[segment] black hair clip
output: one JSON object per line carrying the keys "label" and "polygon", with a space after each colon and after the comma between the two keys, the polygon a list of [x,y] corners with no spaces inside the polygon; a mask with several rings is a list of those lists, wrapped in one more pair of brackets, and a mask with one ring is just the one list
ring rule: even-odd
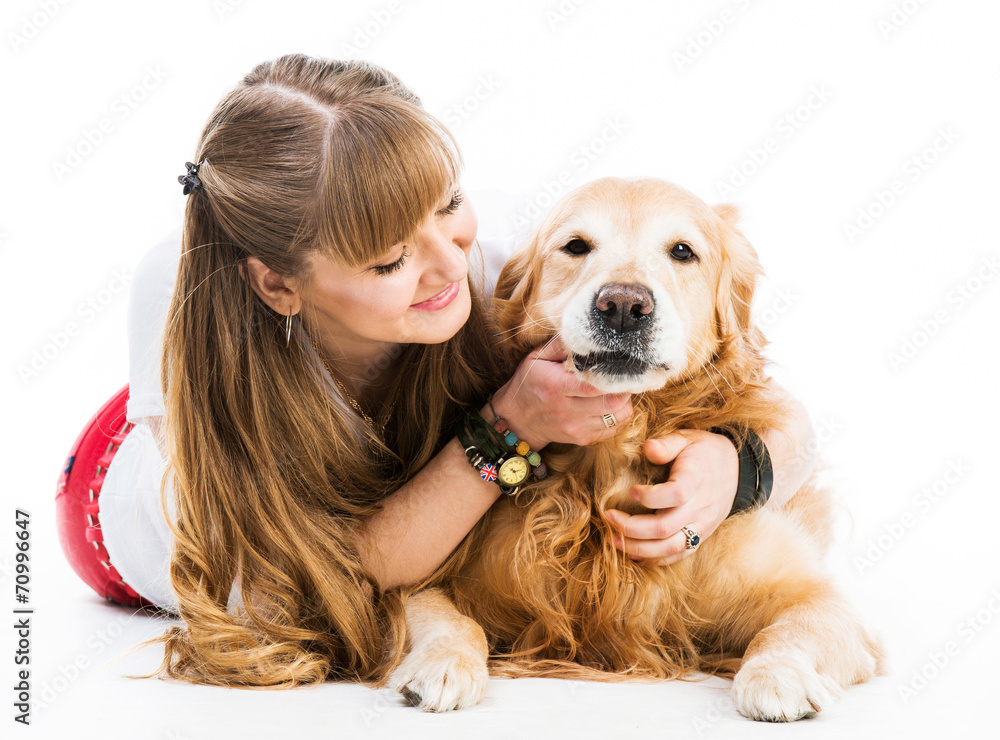
{"label": "black hair clip", "polygon": [[186,161],[185,165],[187,168],[187,175],[178,176],[178,181],[184,186],[183,191],[183,195],[187,195],[194,190],[202,186],[202,182],[197,175],[199,168],[204,161],[198,163],[197,165]]}

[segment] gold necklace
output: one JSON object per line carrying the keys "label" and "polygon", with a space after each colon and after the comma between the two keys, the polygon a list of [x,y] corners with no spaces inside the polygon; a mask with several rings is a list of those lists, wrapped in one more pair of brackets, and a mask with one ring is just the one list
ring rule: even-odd
{"label": "gold necklace", "polygon": [[350,394],[346,388],[333,372],[325,360],[316,349],[310,340],[311,345],[332,379],[345,396],[350,404],[364,419],[372,429],[380,435],[384,435],[385,428],[391,415],[395,405],[395,398],[394,398],[388,414],[380,427],[376,427],[374,421],[363,409],[355,398]]}

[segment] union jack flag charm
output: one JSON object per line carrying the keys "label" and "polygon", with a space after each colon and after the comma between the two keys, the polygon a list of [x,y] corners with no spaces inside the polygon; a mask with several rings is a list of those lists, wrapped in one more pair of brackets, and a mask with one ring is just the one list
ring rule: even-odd
{"label": "union jack flag charm", "polygon": [[489,482],[497,481],[498,471],[496,466],[492,464],[487,464],[480,468],[480,474],[483,480]]}

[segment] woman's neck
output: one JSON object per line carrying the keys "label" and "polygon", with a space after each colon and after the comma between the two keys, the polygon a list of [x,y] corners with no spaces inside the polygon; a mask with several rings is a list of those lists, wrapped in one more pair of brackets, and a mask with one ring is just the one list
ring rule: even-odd
{"label": "woman's neck", "polygon": [[347,344],[332,337],[322,337],[314,347],[328,367],[329,371],[347,388],[348,392],[366,406],[377,406],[380,397],[384,400],[384,395],[397,373],[398,361],[408,345],[389,342],[371,342]]}

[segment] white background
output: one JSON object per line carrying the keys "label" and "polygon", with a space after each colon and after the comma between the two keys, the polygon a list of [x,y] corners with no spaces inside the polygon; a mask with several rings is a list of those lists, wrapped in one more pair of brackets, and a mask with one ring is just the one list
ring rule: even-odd
{"label": "white background", "polygon": [[[4,478],[0,602],[13,605],[13,508],[28,508],[32,516],[35,708],[31,735],[175,738],[439,733],[477,736],[878,737],[904,729],[917,738],[983,728],[995,698],[1000,612],[997,478],[998,242],[996,222],[1000,11],[994,3],[897,0],[714,2],[432,2],[64,2],[6,0],[0,19],[4,143],[0,235],[7,317],[2,369]],[[549,202],[547,193],[603,175],[652,175],[684,185],[709,202],[736,201],[767,273],[755,309],[771,341],[772,372],[808,407],[851,516],[831,561],[845,586],[891,647],[892,674],[851,691],[815,719],[787,727],[757,725],[738,717],[727,700],[726,682],[607,685],[540,680],[492,681],[483,706],[461,714],[433,716],[406,709],[394,693],[334,684],[294,692],[253,692],[127,680],[121,674],[154,669],[160,654],[151,649],[112,663],[128,646],[163,629],[158,621],[103,602],[74,575],[62,556],[54,524],[54,485],[70,445],[96,409],[127,380],[126,310],[128,277],[145,250],[179,222],[184,202],[177,179],[213,106],[255,63],[291,51],[370,58],[394,71],[454,130],[464,153],[468,188],[494,188],[518,197],[523,213]],[[3,630],[2,686],[13,682],[13,634]],[[2,696],[0,724],[13,725],[12,691]],[[108,131],[92,144],[102,118]]]}

